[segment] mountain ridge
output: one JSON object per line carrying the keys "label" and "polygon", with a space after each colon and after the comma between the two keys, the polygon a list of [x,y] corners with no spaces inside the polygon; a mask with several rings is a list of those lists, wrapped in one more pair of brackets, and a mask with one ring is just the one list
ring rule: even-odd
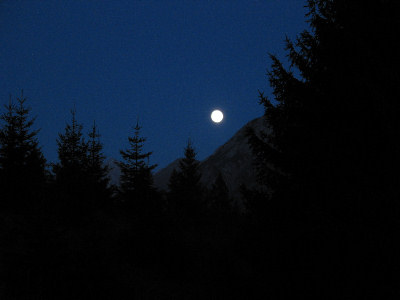
{"label": "mountain ridge", "polygon": [[[243,184],[250,188],[256,188],[258,187],[254,165],[252,151],[248,143],[247,130],[251,128],[259,135],[264,128],[265,117],[259,117],[247,123],[240,129],[225,143],[216,149],[215,152],[200,162],[199,166],[199,170],[202,176],[200,181],[205,187],[210,188],[215,181],[220,172],[225,182],[232,197],[237,199],[240,198],[240,186]],[[169,178],[174,168],[179,168],[179,158],[154,174],[154,184],[158,189],[167,191]]]}

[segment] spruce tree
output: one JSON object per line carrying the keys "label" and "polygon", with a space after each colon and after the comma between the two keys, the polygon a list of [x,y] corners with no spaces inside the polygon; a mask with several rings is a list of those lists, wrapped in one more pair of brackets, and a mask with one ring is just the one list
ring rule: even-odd
{"label": "spruce tree", "polygon": [[179,160],[179,168],[173,171],[170,177],[168,185],[169,189],[167,196],[168,202],[168,211],[170,218],[170,222],[169,239],[174,241],[174,248],[170,250],[172,258],[176,260],[175,264],[179,270],[181,268],[186,272],[196,269],[202,252],[201,250],[205,232],[205,206],[202,187],[200,183],[199,163],[196,159],[196,152],[189,139],[184,151],[184,157]]}
{"label": "spruce tree", "polygon": [[[295,42],[288,39],[286,45],[290,65],[288,69],[276,56],[271,55],[272,65],[268,75],[276,103],[260,93],[260,101],[265,107],[265,115],[270,131],[260,139],[254,133],[250,134],[250,142],[258,161],[258,178],[270,191],[262,198],[256,197],[259,204],[252,203],[253,209],[273,222],[276,239],[273,244],[287,245],[275,251],[280,258],[286,252],[286,263],[292,267],[302,265],[311,268],[318,266],[324,268],[353,263],[360,267],[364,262],[379,264],[380,260],[374,252],[379,249],[362,244],[375,245],[383,243],[380,237],[389,228],[398,230],[399,204],[398,199],[399,193],[392,175],[397,172],[396,155],[400,150],[396,138],[399,128],[399,107],[396,103],[400,96],[399,79],[399,66],[396,60],[399,48],[395,38],[399,33],[397,12],[399,8],[399,1],[383,1],[309,0],[308,5],[308,20],[311,30],[302,32]],[[309,248],[292,247],[304,243]],[[330,255],[335,259],[325,260],[323,255]],[[380,256],[390,253],[389,248],[384,251]],[[299,257],[288,263],[288,257]],[[390,36],[388,28],[394,29]]]}
{"label": "spruce tree", "polygon": [[181,176],[181,183],[183,187],[187,187],[185,189],[189,196],[193,196],[201,192],[201,185],[200,183],[201,175],[199,172],[199,163],[196,159],[196,152],[192,144],[191,140],[188,141],[187,145],[184,151],[184,158],[180,160],[179,164]]}
{"label": "spruce tree", "polygon": [[46,179],[46,170],[45,172],[46,161],[38,144],[37,135],[39,130],[31,130],[35,120],[29,117],[30,109],[25,106],[26,99],[21,91],[21,95],[17,100],[17,104],[14,104],[10,98],[9,104],[5,106],[5,112],[0,116],[3,123],[0,132],[0,170],[2,198],[9,203],[2,203],[7,206],[12,206],[21,210],[31,208],[38,205],[37,201],[41,197]]}
{"label": "spruce tree", "polygon": [[100,135],[97,128],[95,121],[92,127],[92,129],[89,133],[89,138],[87,147],[88,153],[87,170],[90,182],[91,196],[94,205],[106,204],[104,202],[112,196],[112,190],[109,184],[110,180],[108,176],[109,168],[104,162],[105,158],[104,154],[102,153],[103,147],[102,143],[100,141]]}
{"label": "spruce tree", "polygon": [[179,170],[174,169],[169,180],[169,202],[179,210],[185,211],[191,214],[198,213],[202,205],[202,195],[203,189],[200,182],[201,176],[199,172],[199,163],[196,159],[196,153],[191,141],[189,139],[187,145],[184,150],[184,157],[179,162]]}
{"label": "spruce tree", "polygon": [[[294,210],[334,211],[338,214],[352,214],[372,203],[359,201],[364,197],[370,198],[371,194],[368,189],[379,189],[378,184],[386,177],[385,184],[391,183],[387,170],[392,170],[395,153],[399,149],[395,140],[389,137],[395,135],[395,128],[400,128],[397,116],[398,108],[394,101],[399,94],[399,87],[392,78],[398,78],[398,68],[390,59],[397,56],[395,39],[387,34],[386,28],[398,28],[394,12],[399,5],[396,1],[356,2],[337,0],[308,1],[308,16],[311,32],[305,31],[294,42],[287,40],[288,55],[292,69],[286,69],[275,56],[271,56],[273,64],[268,74],[277,105],[261,93],[260,101],[266,108],[265,114],[271,131],[263,141],[252,135],[252,145],[258,158],[260,179],[267,184],[276,196],[292,199],[302,196],[303,200],[292,203]],[[294,75],[293,67],[301,74],[299,78]],[[325,199],[317,202],[318,197]]]}
{"label": "spruce tree", "polygon": [[57,141],[59,162],[53,165],[53,171],[55,175],[56,186],[62,199],[62,205],[73,211],[79,211],[83,212],[88,210],[89,204],[89,189],[88,166],[89,162],[87,154],[88,149],[88,145],[84,138],[82,133],[83,125],[77,122],[75,109],[71,111],[72,118],[71,124],[67,124],[63,134],[60,133]]}
{"label": "spruce tree", "polygon": [[134,129],[134,136],[128,137],[129,147],[125,150],[120,150],[123,161],[119,162],[119,165],[121,169],[121,184],[120,191],[122,198],[126,201],[129,206],[141,205],[139,203],[150,199],[154,194],[153,179],[152,170],[158,165],[150,165],[149,160],[152,152],[143,152],[143,149],[146,138],[140,136],[141,127],[138,122],[137,123]]}

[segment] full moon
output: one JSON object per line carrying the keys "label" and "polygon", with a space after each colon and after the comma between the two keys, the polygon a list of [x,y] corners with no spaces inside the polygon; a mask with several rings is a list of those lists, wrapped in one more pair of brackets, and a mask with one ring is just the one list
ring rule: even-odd
{"label": "full moon", "polygon": [[223,119],[223,113],[219,110],[214,110],[211,114],[211,118],[213,122],[218,123],[220,123]]}

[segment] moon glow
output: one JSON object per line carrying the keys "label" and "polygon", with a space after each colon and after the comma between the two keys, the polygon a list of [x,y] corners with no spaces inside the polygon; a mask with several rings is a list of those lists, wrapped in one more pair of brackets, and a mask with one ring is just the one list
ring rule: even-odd
{"label": "moon glow", "polygon": [[214,123],[220,123],[223,119],[223,113],[219,110],[214,110],[211,114],[211,118]]}

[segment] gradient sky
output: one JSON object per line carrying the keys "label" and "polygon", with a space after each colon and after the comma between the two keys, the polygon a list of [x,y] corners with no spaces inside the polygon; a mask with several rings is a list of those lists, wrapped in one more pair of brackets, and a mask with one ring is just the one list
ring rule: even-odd
{"label": "gradient sky", "polygon": [[[270,64],[268,52],[284,58],[284,35],[293,38],[305,28],[305,0],[228,1],[186,0],[96,1],[92,0],[78,1],[47,0],[35,1],[2,0],[0,6],[0,104],[8,103],[9,95],[18,96],[23,88],[33,115],[37,116],[35,126],[41,129],[38,139],[49,162],[57,161],[56,138],[71,118],[70,111],[76,105],[78,121],[84,124],[84,133],[88,132],[94,119],[98,125],[104,146],[104,154],[120,160],[119,150],[128,147],[127,138],[131,133],[138,117],[142,128],[142,135],[147,137],[146,150],[154,152],[150,162],[163,167],[182,155],[187,139],[191,138],[198,153],[198,158],[203,159],[210,155],[246,123],[263,114],[263,109],[258,103],[258,89],[270,94],[271,90],[267,83],[266,70]],[[210,112],[219,107],[225,114],[225,120],[217,126],[210,121]]]}

